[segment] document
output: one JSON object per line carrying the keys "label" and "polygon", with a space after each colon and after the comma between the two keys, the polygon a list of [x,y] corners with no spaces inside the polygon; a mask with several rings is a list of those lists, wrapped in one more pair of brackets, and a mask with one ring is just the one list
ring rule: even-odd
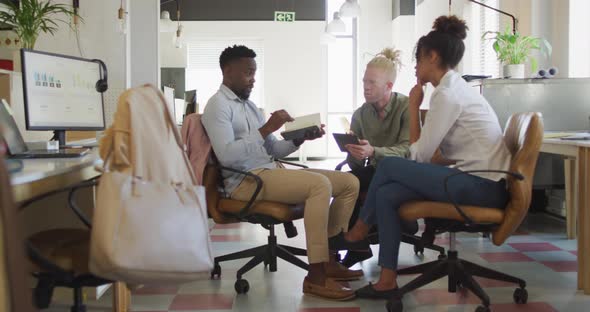
{"label": "document", "polygon": [[281,132],[282,137],[286,140],[301,139],[305,137],[308,132],[316,131],[320,131],[321,125],[321,116],[319,112],[314,114],[306,115],[295,118],[293,122],[287,122],[285,125],[285,131]]}

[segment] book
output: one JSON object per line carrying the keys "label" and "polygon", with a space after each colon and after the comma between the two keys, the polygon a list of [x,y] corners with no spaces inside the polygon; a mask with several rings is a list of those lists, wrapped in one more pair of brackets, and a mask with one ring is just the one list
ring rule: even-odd
{"label": "book", "polygon": [[295,118],[293,122],[287,122],[285,125],[285,131],[281,132],[281,136],[286,140],[302,139],[305,138],[307,133],[316,131],[320,131],[321,127],[321,116],[319,112],[314,114],[306,115]]}

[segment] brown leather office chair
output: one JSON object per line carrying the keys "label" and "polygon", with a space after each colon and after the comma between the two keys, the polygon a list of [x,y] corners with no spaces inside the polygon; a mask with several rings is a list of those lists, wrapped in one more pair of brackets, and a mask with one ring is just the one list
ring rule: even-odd
{"label": "brown leather office chair", "polygon": [[0,151],[0,311],[11,311],[28,312],[37,311],[33,308],[30,290],[27,283],[26,268],[27,260],[25,254],[25,250],[24,237],[21,233],[22,227],[17,217],[17,210],[13,200],[12,188],[10,183],[9,176],[4,163],[4,159]]}
{"label": "brown leather office chair", "polygon": [[36,267],[33,271],[33,276],[37,277],[37,284],[33,293],[33,302],[37,308],[42,309],[49,307],[55,287],[65,287],[73,289],[74,302],[70,309],[71,312],[85,312],[86,308],[83,298],[82,287],[94,287],[110,283],[111,281],[98,277],[90,273],[89,266],[89,247],[91,222],[80,210],[75,201],[75,194],[80,188],[95,186],[97,181],[87,181],[74,186],[58,190],[32,198],[20,204],[20,209],[24,209],[31,204],[52,195],[64,192],[69,192],[68,205],[88,229],[55,229],[38,232],[27,238],[26,243],[27,252],[30,259]]}
{"label": "brown leather office chair", "polygon": [[[212,279],[221,274],[220,262],[246,258],[252,258],[237,271],[237,279],[234,286],[237,293],[246,293],[249,289],[249,284],[247,280],[242,278],[245,273],[261,263],[268,267],[271,272],[277,271],[277,257],[306,270],[308,269],[308,264],[295,256],[307,256],[306,250],[289,246],[278,244],[275,232],[275,225],[284,223],[287,236],[292,237],[298,234],[291,221],[303,218],[303,205],[289,205],[276,202],[264,201],[254,201],[262,187],[262,180],[254,174],[220,166],[216,164],[208,164],[205,170],[203,182],[206,189],[206,195],[208,214],[217,224],[222,224],[242,222],[247,222],[260,225],[269,231],[268,244],[233,253],[216,257],[214,261],[214,269],[211,274]],[[220,174],[222,170],[237,172],[256,179],[257,187],[248,202],[225,198],[219,190],[222,185]]]}
{"label": "brown leather office chair", "polygon": [[489,312],[490,301],[488,296],[478,283],[474,280],[473,275],[496,280],[515,283],[520,287],[513,292],[513,298],[516,303],[523,304],[527,302],[526,282],[519,278],[487,268],[459,258],[455,246],[455,232],[491,232],[494,245],[502,245],[519,226],[526,215],[530,204],[534,171],[543,137],[543,125],[539,113],[520,113],[510,116],[504,134],[504,140],[512,156],[509,174],[507,176],[507,185],[510,195],[510,199],[505,209],[489,208],[474,206],[459,206],[451,203],[420,201],[407,203],[400,208],[399,213],[404,220],[426,219],[428,229],[433,229],[435,233],[450,232],[450,244],[447,257],[433,262],[399,270],[397,274],[422,274],[415,279],[400,288],[398,293],[387,302],[387,311],[399,312],[403,310],[401,297],[411,291],[448,275],[448,292],[455,292],[458,286],[465,287],[474,293],[481,300],[483,305],[477,307],[476,312]]}

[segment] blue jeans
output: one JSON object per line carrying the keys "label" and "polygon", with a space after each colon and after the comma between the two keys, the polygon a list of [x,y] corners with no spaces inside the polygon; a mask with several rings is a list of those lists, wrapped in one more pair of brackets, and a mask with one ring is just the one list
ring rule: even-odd
{"label": "blue jeans", "polygon": [[[366,199],[360,216],[367,225],[378,224],[380,245],[379,258],[379,266],[396,271],[401,235],[401,222],[398,212],[399,207],[406,202],[410,201],[421,200],[448,202],[448,198],[444,190],[444,179],[449,175],[460,172],[460,170],[427,163],[420,163],[402,158],[394,157],[387,157],[380,162],[377,168],[376,173],[370,184]],[[498,182],[469,174],[453,177],[449,182],[449,193],[458,204],[491,207],[504,208],[509,198],[509,194],[503,180]]]}

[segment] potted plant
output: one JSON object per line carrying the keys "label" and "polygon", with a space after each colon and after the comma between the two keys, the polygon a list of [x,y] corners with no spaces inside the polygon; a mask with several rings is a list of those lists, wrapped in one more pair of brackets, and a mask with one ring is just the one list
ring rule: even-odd
{"label": "potted plant", "polygon": [[[546,56],[551,56],[552,48],[548,41],[542,38],[521,35],[517,32],[513,33],[511,28],[508,25],[504,32],[496,32],[488,31],[483,34],[482,38],[490,40],[494,40],[493,48],[496,53],[498,60],[504,64],[503,73],[503,77],[518,78],[525,78],[524,73],[524,62],[529,61],[531,65],[531,71],[535,72],[537,68],[537,60],[531,54],[531,50],[540,50]],[[492,37],[488,37],[491,33]]]}
{"label": "potted plant", "polygon": [[53,35],[58,29],[58,22],[70,25],[67,21],[58,17],[63,14],[67,17],[80,17],[76,11],[70,6],[62,4],[55,4],[50,1],[34,0],[21,0],[17,2],[9,1],[4,3],[9,8],[5,11],[0,11],[0,21],[11,28],[17,34],[20,39],[22,47],[30,49],[34,48],[37,38],[41,32]]}

